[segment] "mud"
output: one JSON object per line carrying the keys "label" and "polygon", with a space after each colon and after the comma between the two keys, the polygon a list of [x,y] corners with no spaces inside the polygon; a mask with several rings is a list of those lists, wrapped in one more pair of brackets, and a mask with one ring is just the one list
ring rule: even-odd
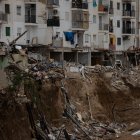
{"label": "mud", "polygon": [[[126,123],[129,129],[131,125],[131,129],[127,130],[119,139],[122,140],[136,140],[139,138],[132,136],[130,136],[131,132],[140,128],[140,106],[139,108],[140,102],[140,88],[130,88],[129,91],[130,92],[113,90],[110,84],[111,81],[98,74],[91,75],[92,82],[83,80],[80,75],[74,76],[77,78],[71,79],[66,79],[64,83],[68,93],[70,99],[72,104],[76,107],[76,111],[82,115],[83,121],[88,122],[92,118],[98,120],[102,122],[106,122],[110,123],[111,122]],[[19,104],[15,103],[13,95],[9,94],[0,94],[0,134],[2,140],[31,140],[31,130],[28,115],[26,109],[26,104]],[[39,109],[44,113],[47,120],[51,126],[59,127],[63,124],[65,124],[68,130],[72,132],[72,126],[70,121],[66,121],[63,117],[64,102],[64,98],[60,89],[61,85],[59,80],[54,85],[51,81],[47,81],[43,86],[41,90],[38,91],[39,97]],[[90,111],[89,101],[91,106],[91,110]]]}

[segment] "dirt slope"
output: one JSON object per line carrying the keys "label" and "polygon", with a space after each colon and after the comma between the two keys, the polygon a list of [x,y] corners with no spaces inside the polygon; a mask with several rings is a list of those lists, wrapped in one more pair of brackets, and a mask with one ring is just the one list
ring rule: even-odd
{"label": "dirt slope", "polygon": [[[78,75],[73,79],[67,79],[64,83],[68,93],[68,95],[72,103],[76,108],[77,112],[81,114],[84,121],[89,121],[92,117],[102,122],[110,122],[115,121],[121,123],[126,123],[128,126],[127,133],[123,134],[120,139],[134,140],[138,139],[129,135],[132,130],[136,130],[140,128],[140,106],[139,108],[140,102],[140,89],[138,88],[130,89],[129,92],[123,91],[118,91],[113,89],[110,85],[110,81],[102,76],[103,75],[93,74],[91,77],[91,81],[86,81]],[[2,140],[30,140],[31,136],[29,120],[25,105],[25,104],[20,105],[14,102],[13,95],[7,94],[0,94],[0,133]],[[40,99],[39,108],[45,115],[47,120],[50,124],[58,127],[65,123],[68,130],[71,130],[71,124],[69,121],[65,121],[62,116],[63,111],[64,107],[64,98],[62,94],[60,89],[61,85],[59,81],[56,82],[56,84],[52,84],[50,80],[43,85],[42,89],[38,92]],[[131,126],[131,129],[128,128]]]}

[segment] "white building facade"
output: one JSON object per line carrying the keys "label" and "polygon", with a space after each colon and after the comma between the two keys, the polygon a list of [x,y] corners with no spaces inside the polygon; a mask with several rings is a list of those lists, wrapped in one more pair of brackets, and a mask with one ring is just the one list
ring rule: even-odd
{"label": "white building facade", "polygon": [[[138,10],[137,6],[138,0],[11,0],[0,0],[0,40],[6,42],[11,41],[22,33],[27,30],[27,33],[21,38],[16,42],[19,44],[42,44],[46,45],[51,44],[51,57],[57,60],[75,61],[82,64],[89,65],[92,63],[92,59],[97,59],[93,56],[105,50],[113,51],[117,54],[121,55],[123,51],[127,50],[129,47],[137,45],[138,32],[137,31],[138,27],[137,23],[138,17]],[[103,61],[105,59],[102,57]]]}
{"label": "white building facade", "polygon": [[[126,51],[130,47],[136,45],[136,35],[137,37],[136,30],[136,0],[82,0],[84,1],[78,0],[47,0],[52,4],[48,4],[47,12],[49,17],[59,20],[59,24],[56,26],[51,26],[53,30],[53,44],[55,47],[62,46],[65,48],[72,48],[78,47],[83,48],[83,52],[89,51],[93,52],[96,50],[110,50],[116,52]],[[72,45],[70,41],[66,41],[66,37],[64,32],[70,32],[74,33],[74,42]],[[86,59],[88,58],[83,58]]]}
{"label": "white building facade", "polygon": [[46,45],[50,43],[51,43],[51,36],[50,38],[51,29],[50,31],[48,27],[47,29],[46,20],[46,4],[37,0],[1,0],[0,3],[0,40],[8,43],[9,42],[10,42],[21,34],[25,31],[27,30],[27,33],[15,43],[20,44],[24,44],[22,45],[31,44],[41,44]]}

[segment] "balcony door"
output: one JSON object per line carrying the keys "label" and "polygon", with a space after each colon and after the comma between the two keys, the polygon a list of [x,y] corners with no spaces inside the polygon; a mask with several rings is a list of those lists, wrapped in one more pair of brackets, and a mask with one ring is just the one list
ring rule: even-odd
{"label": "balcony door", "polygon": [[99,30],[102,30],[102,16],[99,16]]}
{"label": "balcony door", "polygon": [[30,23],[36,23],[36,4],[26,4],[25,7],[25,22]]}

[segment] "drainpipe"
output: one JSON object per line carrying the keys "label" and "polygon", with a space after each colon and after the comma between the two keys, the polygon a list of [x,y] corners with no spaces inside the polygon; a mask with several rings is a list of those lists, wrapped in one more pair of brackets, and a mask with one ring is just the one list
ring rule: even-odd
{"label": "drainpipe", "polygon": [[139,11],[140,13],[139,8],[139,0],[136,0],[136,29],[135,38],[137,38],[136,41],[136,47],[139,47],[140,43],[139,45]]}

